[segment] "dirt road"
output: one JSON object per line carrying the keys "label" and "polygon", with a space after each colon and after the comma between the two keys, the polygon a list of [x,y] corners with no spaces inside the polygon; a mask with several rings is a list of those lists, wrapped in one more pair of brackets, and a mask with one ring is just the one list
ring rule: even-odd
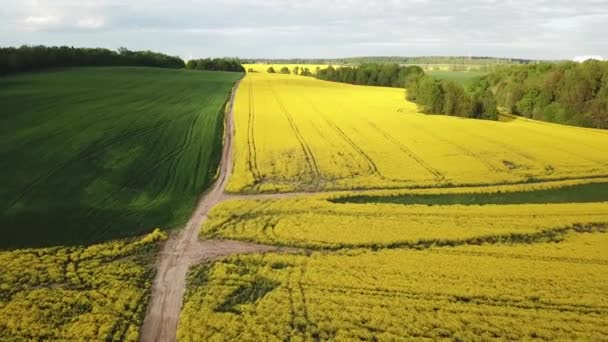
{"label": "dirt road", "polygon": [[206,219],[208,212],[214,205],[230,197],[224,194],[224,190],[233,165],[232,155],[234,130],[233,121],[233,101],[238,86],[238,82],[233,88],[225,120],[225,133],[219,175],[217,179],[207,192],[202,195],[193,214],[182,231],[171,238],[165,243],[157,261],[157,273],[153,284],[150,304],[141,331],[141,341],[149,342],[154,341],[174,341],[180,312],[182,307],[182,300],[185,290],[187,272],[190,267],[204,260],[210,260],[232,254],[284,250],[289,250],[280,247],[228,240],[213,240],[199,241],[198,236],[199,229]]}

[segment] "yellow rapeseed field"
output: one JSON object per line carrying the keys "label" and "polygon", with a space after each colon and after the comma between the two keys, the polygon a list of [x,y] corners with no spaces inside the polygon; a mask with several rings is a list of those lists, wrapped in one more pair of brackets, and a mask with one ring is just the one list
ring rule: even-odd
{"label": "yellow rapeseed field", "polygon": [[547,239],[559,239],[563,231],[577,226],[593,230],[608,230],[608,202],[588,203],[485,205],[451,205],[437,206],[370,203],[360,204],[337,204],[321,199],[303,197],[279,200],[235,200],[222,203],[214,208],[201,232],[202,237],[247,240],[263,243],[312,248],[391,247],[423,247],[431,245],[455,245],[471,243],[533,241]]}
{"label": "yellow rapeseed field", "polygon": [[597,341],[606,340],[608,331],[608,234],[594,233],[571,233],[563,243],[524,244],[511,246],[492,245],[433,248],[423,250],[389,249],[380,251],[356,250],[334,253],[315,253],[308,255],[267,254],[234,257],[197,267],[191,275],[178,330],[178,341],[266,340],[285,340],[300,341],[333,340],[340,341],[369,340],[388,341],[416,339],[470,341],[497,340],[576,340]]}
{"label": "yellow rapeseed field", "polygon": [[604,131],[563,126],[504,116],[501,122],[495,122],[419,114],[415,105],[404,100],[404,90],[332,83],[301,76],[251,73],[240,83],[235,106],[236,138],[235,168],[228,187],[231,192],[266,192],[321,191],[315,194],[259,195],[253,198],[237,194],[212,209],[200,233],[201,238],[235,239],[289,247],[288,252],[238,256],[197,266],[191,271],[178,329],[179,341],[268,340],[316,341],[475,340],[608,340],[608,198],[603,194],[608,187],[608,134]]}
{"label": "yellow rapeseed field", "polygon": [[232,192],[279,192],[349,189],[373,189],[467,185],[485,185],[608,176],[608,134],[599,130],[571,127],[512,118],[504,122],[498,122],[419,114],[415,104],[405,101],[403,89],[359,86],[321,81],[310,77],[261,73],[249,73],[239,85],[235,106],[236,142],[235,167],[227,189]]}

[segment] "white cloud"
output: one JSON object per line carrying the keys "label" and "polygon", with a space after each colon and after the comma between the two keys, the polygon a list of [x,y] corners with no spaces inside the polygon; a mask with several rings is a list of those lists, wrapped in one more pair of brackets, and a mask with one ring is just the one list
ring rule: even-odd
{"label": "white cloud", "polygon": [[48,29],[59,26],[61,24],[61,20],[59,17],[51,15],[44,15],[42,16],[29,16],[23,19],[24,20],[17,21],[22,28],[26,30],[34,30],[32,31]]}
{"label": "white cloud", "polygon": [[59,18],[52,16],[28,16],[24,21],[25,24],[32,25],[38,25],[42,26],[52,24],[56,24],[59,22]]}
{"label": "white cloud", "polygon": [[175,0],[0,0],[0,45],[17,45],[30,43],[139,48],[188,55],[191,51],[194,57],[231,55],[258,57],[336,57],[350,55],[427,55],[431,54],[452,55],[472,54],[538,58],[564,58],[585,53],[608,55],[608,25],[608,2],[604,0],[580,0],[575,3],[568,0],[454,0],[449,2],[438,0]]}
{"label": "white cloud", "polygon": [[575,56],[572,60],[580,63],[589,60],[595,60],[602,61],[604,60],[602,56],[596,55],[588,55],[584,56]]}
{"label": "white cloud", "polygon": [[88,17],[82,18],[77,20],[76,26],[80,28],[87,29],[96,29],[100,28],[104,26],[105,22],[104,18],[99,16],[95,16],[97,17]]}

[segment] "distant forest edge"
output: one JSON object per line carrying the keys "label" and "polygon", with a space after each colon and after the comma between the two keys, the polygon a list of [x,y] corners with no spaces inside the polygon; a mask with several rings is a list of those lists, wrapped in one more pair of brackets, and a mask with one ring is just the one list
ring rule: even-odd
{"label": "distant forest edge", "polygon": [[238,59],[230,58],[203,59],[193,60],[186,63],[180,57],[149,51],[132,51],[125,48],[120,48],[116,51],[103,48],[85,48],[62,46],[23,46],[19,47],[0,47],[0,75],[5,75],[50,68],[88,66],[138,66],[183,69],[182,68],[197,70],[230,71],[245,72]]}
{"label": "distant forest edge", "polygon": [[241,61],[236,58],[206,58],[204,59],[195,59],[189,60],[186,64],[186,68],[192,70],[224,71],[237,72],[245,72],[245,68],[241,65]]}
{"label": "distant forest edge", "polygon": [[395,56],[363,56],[359,57],[337,58],[317,58],[305,59],[301,58],[283,59],[262,59],[249,58],[240,60],[245,64],[256,64],[260,63],[269,64],[315,64],[338,65],[351,65],[376,63],[377,64],[391,64],[414,65],[440,64],[457,66],[468,65],[482,67],[488,67],[500,65],[519,64],[533,64],[543,62],[539,60],[512,58],[504,58],[477,56],[421,56],[417,57]]}
{"label": "distant forest edge", "polygon": [[16,48],[12,47],[0,48],[0,75],[10,74],[57,67],[94,66],[140,66],[170,68],[184,68],[185,64],[181,58],[150,51],[132,51],[125,48],[120,48],[116,51],[103,48],[81,48],[62,46],[23,46]]}
{"label": "distant forest edge", "polygon": [[553,63],[547,63],[502,67],[491,73],[472,82],[468,85],[480,91],[490,90],[494,95],[498,106],[506,108],[509,112],[538,120],[571,125],[607,129],[608,125],[608,61],[589,60],[582,63],[569,62]]}

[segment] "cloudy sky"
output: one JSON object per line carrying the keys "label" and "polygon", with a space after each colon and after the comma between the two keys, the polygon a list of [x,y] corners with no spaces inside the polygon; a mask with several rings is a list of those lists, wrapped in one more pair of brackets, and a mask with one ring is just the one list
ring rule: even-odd
{"label": "cloudy sky", "polygon": [[0,46],[15,46],[30,44],[61,45],[115,48],[124,46],[134,50],[147,49],[178,55],[184,58],[227,56],[252,57],[335,57],[381,55],[418,56],[423,55],[473,55],[551,59],[571,58],[577,55],[601,55],[608,58],[608,0],[501,0],[450,1],[426,0],[97,0],[0,0]]}

